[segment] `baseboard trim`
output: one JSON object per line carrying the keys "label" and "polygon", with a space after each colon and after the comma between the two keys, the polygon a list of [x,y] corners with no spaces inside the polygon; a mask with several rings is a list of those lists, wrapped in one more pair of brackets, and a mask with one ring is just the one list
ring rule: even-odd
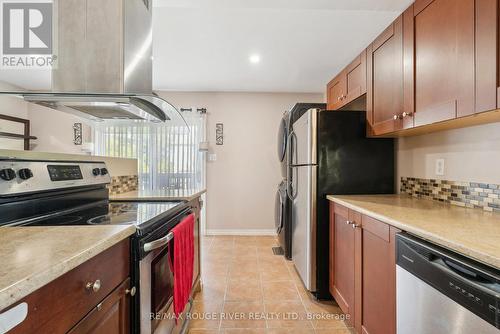
{"label": "baseboard trim", "polygon": [[239,236],[237,235],[246,236],[276,236],[276,230],[272,229],[238,229],[234,230],[230,229],[206,229],[206,236],[221,236],[225,235],[230,236]]}

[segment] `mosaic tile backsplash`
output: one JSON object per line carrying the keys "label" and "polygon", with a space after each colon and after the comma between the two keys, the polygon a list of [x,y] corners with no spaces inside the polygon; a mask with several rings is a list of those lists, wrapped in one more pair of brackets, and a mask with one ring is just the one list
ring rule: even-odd
{"label": "mosaic tile backsplash", "polygon": [[434,200],[464,207],[475,208],[481,208],[487,211],[500,211],[500,185],[470,182],[463,182],[443,180],[425,179],[401,177],[401,193],[405,193],[414,197]]}
{"label": "mosaic tile backsplash", "polygon": [[128,175],[126,176],[114,176],[111,178],[111,182],[108,186],[109,191],[110,195],[115,195],[131,191],[138,190],[138,175]]}

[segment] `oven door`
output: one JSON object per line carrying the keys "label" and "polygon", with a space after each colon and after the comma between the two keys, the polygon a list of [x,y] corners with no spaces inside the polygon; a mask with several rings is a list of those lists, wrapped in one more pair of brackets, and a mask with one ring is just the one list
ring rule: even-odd
{"label": "oven door", "polygon": [[169,247],[173,241],[173,235],[170,229],[192,212],[189,209],[181,213],[146,238],[140,242],[142,255],[139,263],[140,311],[140,332],[149,334],[161,330],[162,333],[173,333],[176,326],[173,311],[173,294],[174,280],[170,265],[174,261],[172,252],[174,247]]}

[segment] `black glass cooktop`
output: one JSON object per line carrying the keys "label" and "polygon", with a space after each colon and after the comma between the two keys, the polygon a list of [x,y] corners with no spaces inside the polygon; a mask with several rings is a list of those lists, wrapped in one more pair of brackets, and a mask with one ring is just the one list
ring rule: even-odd
{"label": "black glass cooktop", "polygon": [[143,229],[154,224],[159,221],[167,219],[181,211],[185,206],[185,202],[179,201],[174,201],[170,202],[102,202],[94,205],[86,206],[82,208],[68,212],[55,213],[47,217],[29,220],[15,224],[26,226],[55,226],[88,225],[124,225],[133,224],[139,229]]}

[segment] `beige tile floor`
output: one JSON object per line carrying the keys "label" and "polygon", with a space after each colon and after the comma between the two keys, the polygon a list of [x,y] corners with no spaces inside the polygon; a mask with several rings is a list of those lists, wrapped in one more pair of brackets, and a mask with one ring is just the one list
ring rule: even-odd
{"label": "beige tile floor", "polygon": [[284,333],[307,334],[346,334],[352,332],[342,320],[342,312],[334,302],[317,302],[304,288],[291,262],[272,253],[272,247],[277,245],[276,239],[271,237],[232,236],[202,237],[202,272],[203,290],[196,295],[188,333],[197,334],[262,334],[280,334]]}

